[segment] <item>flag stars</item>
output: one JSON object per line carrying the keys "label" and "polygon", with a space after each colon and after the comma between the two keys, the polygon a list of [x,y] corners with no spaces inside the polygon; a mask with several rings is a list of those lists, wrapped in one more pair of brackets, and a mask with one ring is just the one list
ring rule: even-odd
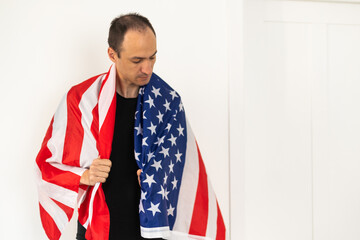
{"label": "flag stars", "polygon": [[173,165],[172,161],[170,161],[169,170],[169,175],[172,171],[174,174],[173,166],[174,168],[174,163]]}
{"label": "flag stars", "polygon": [[159,111],[158,110],[158,115],[156,116],[159,120],[159,123],[162,123],[163,122],[163,118],[164,114],[163,114]]}
{"label": "flag stars", "polygon": [[134,155],[136,160],[139,161],[141,161],[139,159],[139,155],[141,155],[141,153],[137,153],[134,149]]}
{"label": "flag stars", "polygon": [[169,215],[174,216],[174,212],[175,208],[171,206],[171,202],[168,210],[167,208],[167,211],[168,217]]}
{"label": "flag stars", "polygon": [[135,130],[137,130],[137,135],[141,135],[140,134],[142,135],[143,134],[143,130],[140,123],[139,123],[138,127],[135,127]]}
{"label": "flag stars", "polygon": [[144,110],[143,115],[143,119],[147,119],[145,115],[146,110]]}
{"label": "flag stars", "polygon": [[149,129],[151,131],[151,135],[156,134],[156,130],[155,130],[157,125],[153,125],[152,121],[151,123],[150,121],[151,126],[146,128]]}
{"label": "flag stars", "polygon": [[167,127],[165,129],[169,131],[167,132],[169,132],[172,126],[170,123],[167,123]]}
{"label": "flag stars", "polygon": [[173,99],[179,96],[177,95],[175,90],[171,91],[170,92],[171,97],[172,95],[172,100],[175,100]]}
{"label": "flag stars", "polygon": [[146,141],[148,137],[146,137],[142,139],[142,145],[144,146],[148,146],[147,142]]}
{"label": "flag stars", "polygon": [[176,155],[175,153],[176,158],[176,162],[181,162],[181,159],[182,153],[178,152],[180,151],[178,149]]}
{"label": "flag stars", "polygon": [[165,171],[165,176],[163,180],[164,180],[164,184],[163,182],[164,185],[167,184],[167,179],[168,177]]}
{"label": "flag stars", "polygon": [[164,189],[162,185],[161,184],[161,191],[160,191],[157,193],[162,195],[162,199],[164,200],[164,197],[167,201],[168,199],[169,190],[168,192],[166,188]]}
{"label": "flag stars", "polygon": [[180,135],[184,136],[183,130],[185,129],[181,127],[181,124],[179,124],[179,127],[177,129],[179,133],[179,136],[182,136]]}
{"label": "flag stars", "polygon": [[164,159],[166,156],[169,156],[169,148],[165,148],[162,146],[161,145],[162,149],[159,153],[162,153],[164,155]]}
{"label": "flag stars", "polygon": [[156,183],[156,181],[152,178],[154,178],[154,174],[150,176],[147,174],[146,175],[146,179],[142,182],[148,183],[149,187],[151,187],[152,183]]}
{"label": "flag stars", "polygon": [[151,96],[149,96],[149,99],[145,101],[145,102],[149,104],[149,105],[150,110],[152,106],[155,107],[153,99],[152,100]]}
{"label": "flag stars", "polygon": [[148,159],[148,163],[151,159],[152,158],[155,156],[154,153],[155,152],[149,152],[147,155]]}
{"label": "flag stars", "polygon": [[155,205],[151,202],[150,201],[151,207],[146,210],[148,210],[152,212],[152,213],[154,217],[157,212],[161,213],[161,210],[160,212],[159,207],[160,203],[159,203]]}
{"label": "flag stars", "polygon": [[157,141],[153,143],[156,144],[159,146],[163,143],[164,143],[164,141],[165,135],[161,137],[162,138],[157,137]]}
{"label": "flag stars", "polygon": [[176,141],[177,137],[174,137],[172,133],[171,136],[171,138],[167,139],[167,140],[171,142],[171,146],[176,145]]}
{"label": "flag stars", "polygon": [[162,96],[160,92],[160,88],[155,88],[153,85],[152,87],[152,91],[150,92],[154,93],[155,97],[156,99],[157,97],[158,96]]}
{"label": "flag stars", "polygon": [[151,166],[155,168],[157,172],[160,167],[162,170],[162,168],[161,164],[162,160],[156,161],[154,158],[154,162]]}
{"label": "flag stars", "polygon": [[176,187],[177,189],[177,183],[178,181],[174,175],[174,179],[171,183],[173,184],[173,189],[172,189],[173,191]]}
{"label": "flag stars", "polygon": [[165,112],[170,111],[171,111],[170,104],[171,103],[166,100],[168,99],[165,99],[165,104],[162,105],[165,107]]}
{"label": "flag stars", "polygon": [[139,213],[144,212],[145,214],[145,209],[144,211],[142,200],[145,200],[146,198],[146,196],[147,192],[143,192],[141,189],[141,197],[139,207]]}
{"label": "flag stars", "polygon": [[184,109],[183,110],[183,106],[182,102],[180,102],[179,107],[179,112],[183,111]]}

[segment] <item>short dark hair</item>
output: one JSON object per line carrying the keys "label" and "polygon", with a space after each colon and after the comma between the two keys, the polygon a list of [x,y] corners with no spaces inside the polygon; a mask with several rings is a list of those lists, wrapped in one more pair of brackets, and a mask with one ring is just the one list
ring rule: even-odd
{"label": "short dark hair", "polygon": [[119,58],[120,54],[122,45],[124,38],[125,35],[128,30],[138,30],[142,31],[146,29],[146,28],[150,28],[156,37],[156,35],[155,31],[153,28],[149,20],[145,17],[137,13],[128,13],[130,14],[121,15],[118,17],[112,20],[111,25],[109,30],[108,43],[111,48],[116,51],[116,52]]}

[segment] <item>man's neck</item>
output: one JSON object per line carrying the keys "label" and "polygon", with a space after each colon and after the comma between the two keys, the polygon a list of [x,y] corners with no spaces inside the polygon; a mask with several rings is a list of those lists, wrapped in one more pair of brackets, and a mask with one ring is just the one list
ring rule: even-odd
{"label": "man's neck", "polygon": [[127,84],[126,81],[121,80],[117,75],[116,80],[116,92],[120,95],[125,98],[135,98],[138,96],[139,86],[138,86],[131,84]]}

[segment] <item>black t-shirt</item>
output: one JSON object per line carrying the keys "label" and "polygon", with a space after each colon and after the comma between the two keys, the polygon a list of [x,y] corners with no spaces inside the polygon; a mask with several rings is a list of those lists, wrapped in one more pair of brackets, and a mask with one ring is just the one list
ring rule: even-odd
{"label": "black t-shirt", "polygon": [[[134,154],[134,126],[137,98],[124,98],[117,93],[116,112],[116,116],[114,129],[114,133],[110,158],[112,165],[110,173],[106,181],[102,186],[105,195],[106,201],[110,214],[110,227],[109,240],[127,239],[132,240],[143,239],[140,234],[139,209],[140,189],[136,173],[138,169]],[[78,230],[77,239],[85,239],[85,229],[78,223]]]}

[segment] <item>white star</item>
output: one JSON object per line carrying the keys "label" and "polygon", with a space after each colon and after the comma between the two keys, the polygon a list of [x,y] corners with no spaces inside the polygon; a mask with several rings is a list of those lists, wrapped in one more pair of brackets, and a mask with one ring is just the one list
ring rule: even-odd
{"label": "white star", "polygon": [[138,153],[134,150],[135,159],[138,161],[139,161],[139,155],[141,155],[141,153]]}
{"label": "white star", "polygon": [[137,119],[136,114],[137,116],[138,111],[136,111],[135,114],[135,121]]}
{"label": "white star", "polygon": [[143,130],[140,123],[139,122],[139,126],[134,128],[136,129],[134,130],[137,130],[137,135],[143,134]]}
{"label": "white star", "polygon": [[139,200],[146,200],[146,196],[147,192],[143,192],[141,189],[141,199]]}
{"label": "white star", "polygon": [[168,196],[167,196],[169,193],[165,187],[165,190],[161,184],[161,191],[160,191],[157,193],[162,195],[162,196],[163,201],[165,197],[166,200],[168,200]]}
{"label": "white star", "polygon": [[150,95],[149,98],[149,99],[145,101],[145,102],[149,104],[149,105],[150,110],[153,105],[155,107],[153,100]]}
{"label": "white star", "polygon": [[180,150],[177,150],[177,154],[175,154],[176,158],[176,162],[179,162],[177,161],[181,162],[181,158],[180,158],[182,155],[183,154],[178,151]]}
{"label": "white star", "polygon": [[175,179],[171,182],[173,185],[173,191],[176,187],[177,189],[177,184],[178,180],[177,182],[175,175],[174,178]]}
{"label": "white star", "polygon": [[158,153],[162,153],[164,155],[164,159],[166,156],[169,156],[169,148],[164,148],[162,145],[162,150]]}
{"label": "white star", "polygon": [[183,111],[183,106],[182,102],[180,102],[179,107],[179,112]]}
{"label": "white star", "polygon": [[141,96],[144,92],[144,87],[140,87],[142,88],[139,88],[139,93]]}
{"label": "white star", "polygon": [[167,184],[167,179],[168,177],[165,171],[164,184]]}
{"label": "white star", "polygon": [[159,120],[159,123],[163,122],[163,116],[165,115],[160,113],[162,112],[158,111],[158,115],[156,116]]}
{"label": "white star", "polygon": [[173,90],[174,91],[170,91],[170,95],[172,95],[172,100],[174,100],[174,98],[178,97],[175,91]]}
{"label": "white star", "polygon": [[144,210],[142,201],[140,201],[139,206],[139,213],[144,212],[145,214],[145,210]]}
{"label": "white star", "polygon": [[146,110],[144,110],[143,115],[143,119],[147,119],[145,115]]}
{"label": "white star", "polygon": [[150,92],[153,92],[155,96],[155,98],[158,96],[162,96],[160,92],[160,88],[158,88],[156,89],[153,85],[152,87],[152,91]]}
{"label": "white star", "polygon": [[148,143],[147,145],[146,141],[148,137],[146,137],[142,139],[142,145],[144,146],[148,146]]}
{"label": "white star", "polygon": [[151,134],[152,136],[155,132],[156,135],[156,130],[155,130],[157,125],[153,125],[151,121],[150,124],[151,122],[151,126],[146,128],[150,130],[151,130]]}
{"label": "white star", "polygon": [[164,129],[168,130],[169,133],[170,130],[172,125],[169,123],[167,123],[167,127]]}
{"label": "white star", "polygon": [[149,152],[147,155],[148,159],[148,163],[150,161],[153,156],[154,158],[154,152]]}
{"label": "white star", "polygon": [[169,173],[174,172],[173,169],[174,165],[171,160],[169,167],[170,171],[169,169]]}
{"label": "white star", "polygon": [[172,133],[171,136],[172,137],[167,140],[170,141],[171,141],[171,146],[176,145],[176,141],[177,137],[174,137]]}
{"label": "white star", "polygon": [[162,105],[165,107],[165,113],[167,111],[171,111],[170,104],[171,103],[166,100],[168,99],[165,99],[165,104]]}
{"label": "white star", "polygon": [[157,162],[154,158],[154,161],[153,165],[150,165],[156,169],[157,172],[159,168],[162,168],[161,164],[162,160],[160,160]]}
{"label": "white star", "polygon": [[157,141],[153,143],[156,144],[159,146],[163,143],[164,143],[164,141],[165,135],[161,137],[162,138],[157,137]]}
{"label": "white star", "polygon": [[169,209],[167,209],[167,211],[168,217],[170,215],[174,216],[173,213],[175,209],[175,208],[171,206],[171,202],[170,205]]}
{"label": "white star", "polygon": [[142,181],[148,183],[149,187],[151,187],[152,183],[156,183],[157,182],[153,179],[154,175],[154,174],[150,176],[147,174],[146,175],[146,180]]}
{"label": "white star", "polygon": [[179,136],[182,136],[180,135],[184,136],[183,132],[184,128],[181,127],[181,124],[178,125],[180,126],[176,129],[179,131]]}
{"label": "white star", "polygon": [[145,212],[143,206],[142,200],[145,200],[146,198],[146,192],[143,192],[141,189],[141,197],[139,207],[139,213],[142,212],[146,213]]}
{"label": "white star", "polygon": [[154,217],[156,213],[157,212],[161,213],[161,212],[158,207],[159,207],[160,203],[159,203],[155,205],[151,202],[149,203],[151,203],[151,207],[146,210],[150,210],[152,213]]}

